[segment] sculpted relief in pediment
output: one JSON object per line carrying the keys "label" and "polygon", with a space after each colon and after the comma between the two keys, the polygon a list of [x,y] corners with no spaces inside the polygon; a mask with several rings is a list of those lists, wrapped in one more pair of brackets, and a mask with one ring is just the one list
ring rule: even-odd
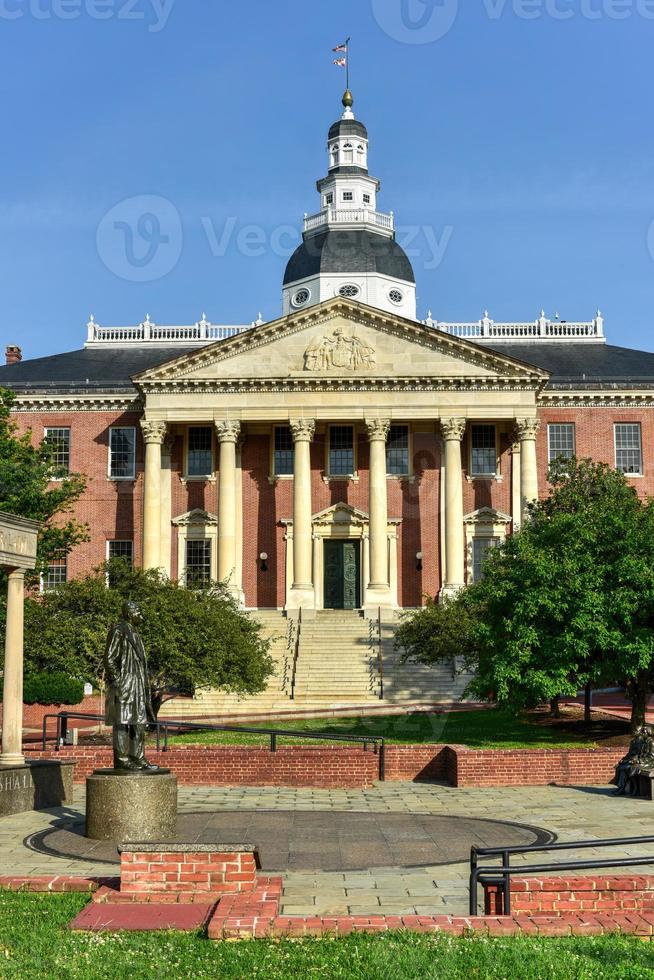
{"label": "sculpted relief in pediment", "polygon": [[376,353],[373,347],[356,335],[347,335],[342,327],[338,327],[331,334],[313,341],[306,350],[304,356],[304,369],[313,372],[327,371],[334,369],[344,369],[352,371],[363,370],[374,367],[376,362]]}

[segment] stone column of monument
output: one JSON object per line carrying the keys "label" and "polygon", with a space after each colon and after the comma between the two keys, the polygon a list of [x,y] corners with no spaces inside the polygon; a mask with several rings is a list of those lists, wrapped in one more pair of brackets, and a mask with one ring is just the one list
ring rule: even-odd
{"label": "stone column of monument", "polygon": [[521,495],[521,522],[525,521],[528,504],[538,499],[538,477],[536,447],[536,438],[541,422],[536,418],[517,418],[516,423],[516,430],[520,445],[520,473]]}
{"label": "stone column of monument", "polygon": [[8,576],[4,669],[3,682],[2,751],[0,755],[0,765],[21,765],[25,760],[22,750],[23,695],[23,674],[24,584],[25,572],[21,569],[13,569]]}
{"label": "stone column of monument", "polygon": [[294,445],[293,529],[293,584],[290,596],[290,605],[291,609],[308,608],[315,609],[315,599],[314,584],[312,580],[312,507],[310,450],[315,431],[315,421],[311,419],[297,419],[290,422]]}
{"label": "stone column of monument", "polygon": [[445,534],[446,576],[443,585],[443,594],[452,596],[465,585],[464,560],[464,536],[461,445],[467,422],[464,418],[445,418],[439,421],[444,441],[445,465]]}
{"label": "stone column of monument", "polygon": [[366,594],[365,605],[372,612],[375,606],[390,606],[388,550],[388,524],[386,446],[390,423],[389,419],[372,419],[366,421],[370,449],[369,472],[369,581],[366,585]]}
{"label": "stone column of monument", "polygon": [[143,419],[141,425],[145,446],[145,461],[143,515],[143,549],[142,564],[144,569],[158,569],[161,564],[161,483],[162,447],[167,430],[166,421]]}
{"label": "stone column of monument", "polygon": [[241,432],[241,426],[239,421],[224,420],[215,422],[215,426],[219,445],[219,490],[218,513],[218,580],[227,582],[230,589],[238,599],[239,590],[236,573],[237,549],[237,481],[236,448]]}

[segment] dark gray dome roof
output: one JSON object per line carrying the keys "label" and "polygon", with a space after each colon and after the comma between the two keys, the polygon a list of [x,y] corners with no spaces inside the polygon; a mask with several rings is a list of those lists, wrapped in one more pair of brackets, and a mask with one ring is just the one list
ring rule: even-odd
{"label": "dark gray dome roof", "polygon": [[366,139],[368,138],[368,132],[366,127],[362,122],[352,119],[341,119],[330,127],[328,137],[330,140],[341,136],[357,136]]}
{"label": "dark gray dome roof", "polygon": [[364,229],[360,230],[329,230],[314,236],[308,236],[289,259],[284,278],[285,285],[319,274],[353,275],[376,272],[401,281],[415,283],[415,277],[410,261],[403,250],[394,239]]}

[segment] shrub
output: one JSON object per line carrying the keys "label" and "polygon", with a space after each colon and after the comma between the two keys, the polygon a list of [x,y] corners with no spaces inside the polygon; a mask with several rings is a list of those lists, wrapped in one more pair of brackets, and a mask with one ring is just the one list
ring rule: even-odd
{"label": "shrub", "polygon": [[[77,705],[82,701],[84,694],[84,683],[63,673],[40,673],[25,676],[23,700],[24,704],[61,705]],[[0,697],[3,689],[2,679],[0,677]]]}

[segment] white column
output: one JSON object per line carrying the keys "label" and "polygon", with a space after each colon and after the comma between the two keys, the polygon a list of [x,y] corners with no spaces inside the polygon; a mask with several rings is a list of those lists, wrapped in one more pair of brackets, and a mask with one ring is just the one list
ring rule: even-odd
{"label": "white column", "polygon": [[8,576],[4,670],[3,685],[2,751],[0,755],[0,765],[21,765],[25,761],[22,749],[23,695],[23,634],[24,612],[24,570],[17,569],[10,572]]}
{"label": "white column", "polygon": [[294,443],[293,531],[293,585],[290,598],[290,609],[315,608],[315,593],[312,580],[312,501],[310,448],[315,432],[315,421],[311,419],[297,419],[290,422]]}
{"label": "white column", "polygon": [[536,438],[540,425],[539,418],[517,418],[516,423],[516,430],[520,445],[520,475],[521,497],[521,520],[523,524],[527,516],[528,505],[538,499],[538,477],[536,447]]}
{"label": "white column", "polygon": [[236,571],[237,549],[236,446],[241,430],[240,422],[227,420],[216,422],[215,426],[219,445],[219,494],[218,517],[218,580],[227,583],[229,589],[237,599],[241,600]]}
{"label": "white column", "polygon": [[158,569],[161,563],[161,485],[162,446],[167,430],[166,421],[141,419],[141,427],[145,444],[145,459],[143,519],[142,563],[144,569]]}
{"label": "white column", "polygon": [[172,434],[168,431],[162,446],[161,471],[161,485],[160,496],[161,500],[160,513],[160,551],[159,560],[160,566],[169,577],[171,576],[172,546],[172,454],[174,442]]}
{"label": "white column", "polygon": [[466,420],[462,418],[441,419],[440,423],[444,441],[445,463],[445,531],[446,573],[441,594],[453,595],[465,585],[464,566],[464,538],[461,444],[466,427]]}
{"label": "white column", "polygon": [[390,596],[388,554],[388,516],[387,495],[386,442],[390,426],[390,419],[372,419],[366,421],[370,450],[369,475],[369,506],[370,564],[369,568],[370,580],[366,591],[365,606],[372,611],[375,606],[391,606]]}

